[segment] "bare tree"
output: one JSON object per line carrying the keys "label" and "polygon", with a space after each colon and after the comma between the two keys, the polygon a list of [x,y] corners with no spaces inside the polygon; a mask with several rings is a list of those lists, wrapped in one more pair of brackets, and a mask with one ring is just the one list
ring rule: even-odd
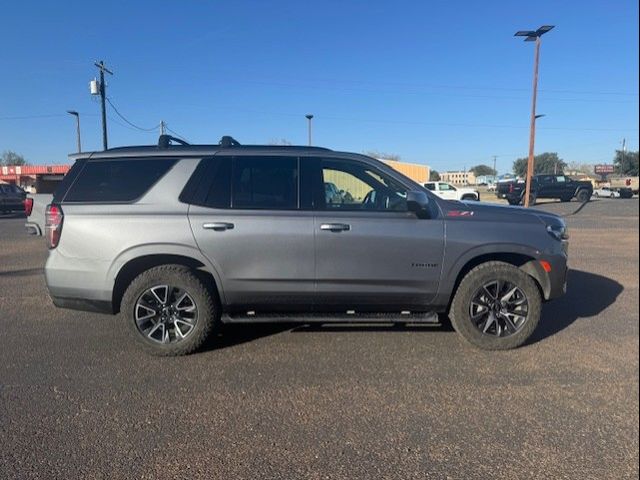
{"label": "bare tree", "polygon": [[392,154],[376,151],[365,151],[364,154],[371,157],[379,159],[389,160],[396,161],[401,161],[401,159],[400,155],[396,154]]}
{"label": "bare tree", "polygon": [[278,146],[279,145],[285,146],[289,146],[293,144],[289,140],[282,138],[280,139],[271,139],[268,143],[268,145]]}
{"label": "bare tree", "polygon": [[568,170],[583,173],[589,175],[593,174],[594,172],[594,165],[590,164],[583,163],[577,162],[573,161],[575,162],[569,162],[568,166]]}
{"label": "bare tree", "polygon": [[10,150],[5,150],[0,157],[0,165],[6,165],[4,166],[13,165],[19,165],[17,166],[25,165],[28,163],[23,156],[14,152]]}

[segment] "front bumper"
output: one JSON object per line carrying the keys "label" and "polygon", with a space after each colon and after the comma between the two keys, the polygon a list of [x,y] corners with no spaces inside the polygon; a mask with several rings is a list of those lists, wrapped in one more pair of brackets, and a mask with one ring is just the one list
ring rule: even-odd
{"label": "front bumper", "polygon": [[[568,267],[566,250],[567,246],[567,242],[563,242],[563,251],[555,254],[546,254],[537,260],[533,260],[525,264],[520,268],[534,278],[540,286],[545,301],[551,300],[563,296],[567,290],[567,283]],[[541,262],[547,263],[550,271],[547,271]]]}

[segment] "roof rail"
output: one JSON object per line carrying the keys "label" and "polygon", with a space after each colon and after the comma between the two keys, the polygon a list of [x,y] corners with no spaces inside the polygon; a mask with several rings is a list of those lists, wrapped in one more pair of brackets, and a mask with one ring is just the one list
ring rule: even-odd
{"label": "roof rail", "polygon": [[171,142],[175,142],[182,145],[190,145],[185,141],[169,135],[163,134],[159,136],[158,144],[158,148],[163,149],[167,149],[171,144]]}
{"label": "roof rail", "polygon": [[240,146],[241,144],[231,136],[223,136],[220,140],[219,145],[224,148],[228,148],[236,146]]}

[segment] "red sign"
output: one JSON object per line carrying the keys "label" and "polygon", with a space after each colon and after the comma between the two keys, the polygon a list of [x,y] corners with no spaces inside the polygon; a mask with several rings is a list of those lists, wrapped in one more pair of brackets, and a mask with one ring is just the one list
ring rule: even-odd
{"label": "red sign", "polygon": [[594,170],[595,174],[607,174],[614,173],[615,169],[613,164],[603,164],[599,165],[595,165]]}

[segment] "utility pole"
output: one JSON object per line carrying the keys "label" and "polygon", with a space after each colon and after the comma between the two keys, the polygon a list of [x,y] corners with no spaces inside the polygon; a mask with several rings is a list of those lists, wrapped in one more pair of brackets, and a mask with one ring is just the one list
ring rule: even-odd
{"label": "utility pole", "polygon": [[497,155],[493,155],[493,163],[494,179],[494,181],[496,177],[497,179],[497,171],[496,167]]}
{"label": "utility pole", "polygon": [[81,151],[81,140],[80,125],[80,121],[79,114],[77,111],[69,110],[66,112],[68,113],[76,118],[76,125],[77,147],[77,152],[80,153]]}
{"label": "utility pole", "polygon": [[534,67],[533,82],[533,90],[530,123],[529,153],[528,158],[526,183],[524,203],[524,207],[529,207],[530,202],[531,182],[534,171],[534,151],[535,137],[536,111],[537,89],[538,77],[539,55],[541,42],[540,37],[555,27],[547,25],[541,27],[535,31],[520,31],[516,32],[515,36],[524,36],[526,41],[535,41]]}
{"label": "utility pole", "polygon": [[165,135],[166,129],[166,125],[163,119],[162,121],[161,119],[160,126],[161,135]]}
{"label": "utility pole", "polygon": [[105,72],[113,76],[113,72],[107,69],[103,61],[102,60],[93,64],[99,69],[100,73],[99,88],[99,92],[101,99],[102,132],[103,134],[103,149],[108,150],[107,126],[106,119],[106,99],[105,76]]}
{"label": "utility pole", "polygon": [[311,146],[312,146],[312,120],[314,116],[312,114],[308,114],[304,116],[307,118],[308,122],[308,145]]}
{"label": "utility pole", "polygon": [[620,173],[624,172],[624,170],[626,167],[626,138],[623,138],[622,143],[622,161],[620,167],[621,172]]}

